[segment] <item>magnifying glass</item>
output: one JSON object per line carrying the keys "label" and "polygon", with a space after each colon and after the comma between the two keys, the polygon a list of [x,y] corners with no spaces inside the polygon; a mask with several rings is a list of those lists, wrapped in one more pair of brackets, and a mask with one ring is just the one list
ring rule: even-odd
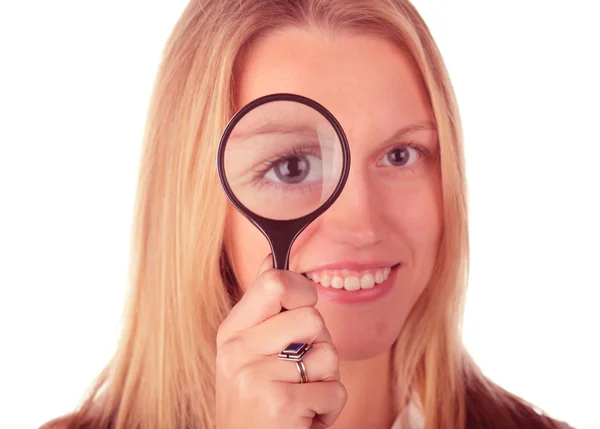
{"label": "magnifying glass", "polygon": [[299,95],[282,93],[269,95],[254,100],[237,112],[229,122],[222,135],[217,154],[218,173],[223,189],[234,207],[255,225],[266,237],[271,248],[274,268],[289,270],[289,258],[293,242],[306,227],[333,204],[342,191],[348,177],[350,165],[350,152],[346,136],[340,124],[330,112],[316,101]]}

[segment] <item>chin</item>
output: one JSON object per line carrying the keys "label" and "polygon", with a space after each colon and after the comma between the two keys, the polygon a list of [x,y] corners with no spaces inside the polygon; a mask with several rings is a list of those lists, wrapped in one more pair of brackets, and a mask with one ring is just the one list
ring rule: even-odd
{"label": "chin", "polygon": [[398,323],[397,314],[389,314],[387,318],[380,313],[373,317],[355,314],[338,309],[333,313],[326,310],[336,310],[329,308],[321,311],[333,340],[341,361],[355,361],[372,359],[388,351],[395,342],[402,328],[402,323]]}

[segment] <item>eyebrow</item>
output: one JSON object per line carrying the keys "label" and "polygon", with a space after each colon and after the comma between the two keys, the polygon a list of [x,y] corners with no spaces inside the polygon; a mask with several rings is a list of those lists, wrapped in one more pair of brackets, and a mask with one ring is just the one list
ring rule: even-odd
{"label": "eyebrow", "polygon": [[275,121],[244,129],[240,130],[234,129],[228,139],[235,140],[241,140],[250,137],[254,137],[262,135],[277,134],[312,134],[316,135],[317,131],[315,126],[310,126],[303,124],[296,125],[292,124],[278,123]]}
{"label": "eyebrow", "polygon": [[403,138],[407,135],[415,132],[422,131],[437,131],[437,127],[431,122],[420,122],[402,128],[398,130],[390,137],[384,140],[382,144],[386,145],[395,143]]}

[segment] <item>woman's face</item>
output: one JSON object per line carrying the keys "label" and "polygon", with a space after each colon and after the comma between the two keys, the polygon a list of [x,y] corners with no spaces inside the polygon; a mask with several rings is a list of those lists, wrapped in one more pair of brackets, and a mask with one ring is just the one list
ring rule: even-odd
{"label": "woman's face", "polygon": [[[325,36],[314,31],[286,28],[256,41],[240,60],[236,76],[235,101],[237,109],[261,96],[278,92],[294,93],[311,98],[324,105],[340,122],[348,138],[352,158],[350,174],[343,192],[332,206],[303,232],[294,243],[290,258],[290,270],[305,274],[315,282],[319,295],[317,306],[323,316],[342,359],[363,359],[375,356],[387,350],[397,338],[408,315],[430,278],[438,250],[442,228],[438,141],[428,97],[419,73],[408,54],[397,45],[379,37],[364,34]],[[230,253],[241,288],[246,289],[255,279],[259,266],[270,250],[266,238],[247,220],[231,207],[226,225],[232,244]]]}

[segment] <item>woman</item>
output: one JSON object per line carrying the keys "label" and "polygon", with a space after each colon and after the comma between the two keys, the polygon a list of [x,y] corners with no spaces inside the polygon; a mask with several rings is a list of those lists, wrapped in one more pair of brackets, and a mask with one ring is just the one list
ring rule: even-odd
{"label": "woman", "polygon": [[[150,111],[139,185],[132,260],[132,284],[125,327],[118,351],[97,382],[92,394],[77,413],[46,425],[55,428],[321,428],[566,428],[485,378],[462,346],[460,329],[467,278],[468,247],[466,191],[460,121],[453,91],[444,64],[428,29],[412,5],[405,0],[191,0],[167,44]],[[324,104],[340,122],[348,138],[353,160],[350,175],[340,199],[302,233],[292,248],[289,271],[271,270],[269,248],[262,234],[227,202],[216,175],[215,156],[219,137],[234,112],[256,98],[278,92],[298,93]],[[299,366],[276,357],[293,340],[314,345]]]}

